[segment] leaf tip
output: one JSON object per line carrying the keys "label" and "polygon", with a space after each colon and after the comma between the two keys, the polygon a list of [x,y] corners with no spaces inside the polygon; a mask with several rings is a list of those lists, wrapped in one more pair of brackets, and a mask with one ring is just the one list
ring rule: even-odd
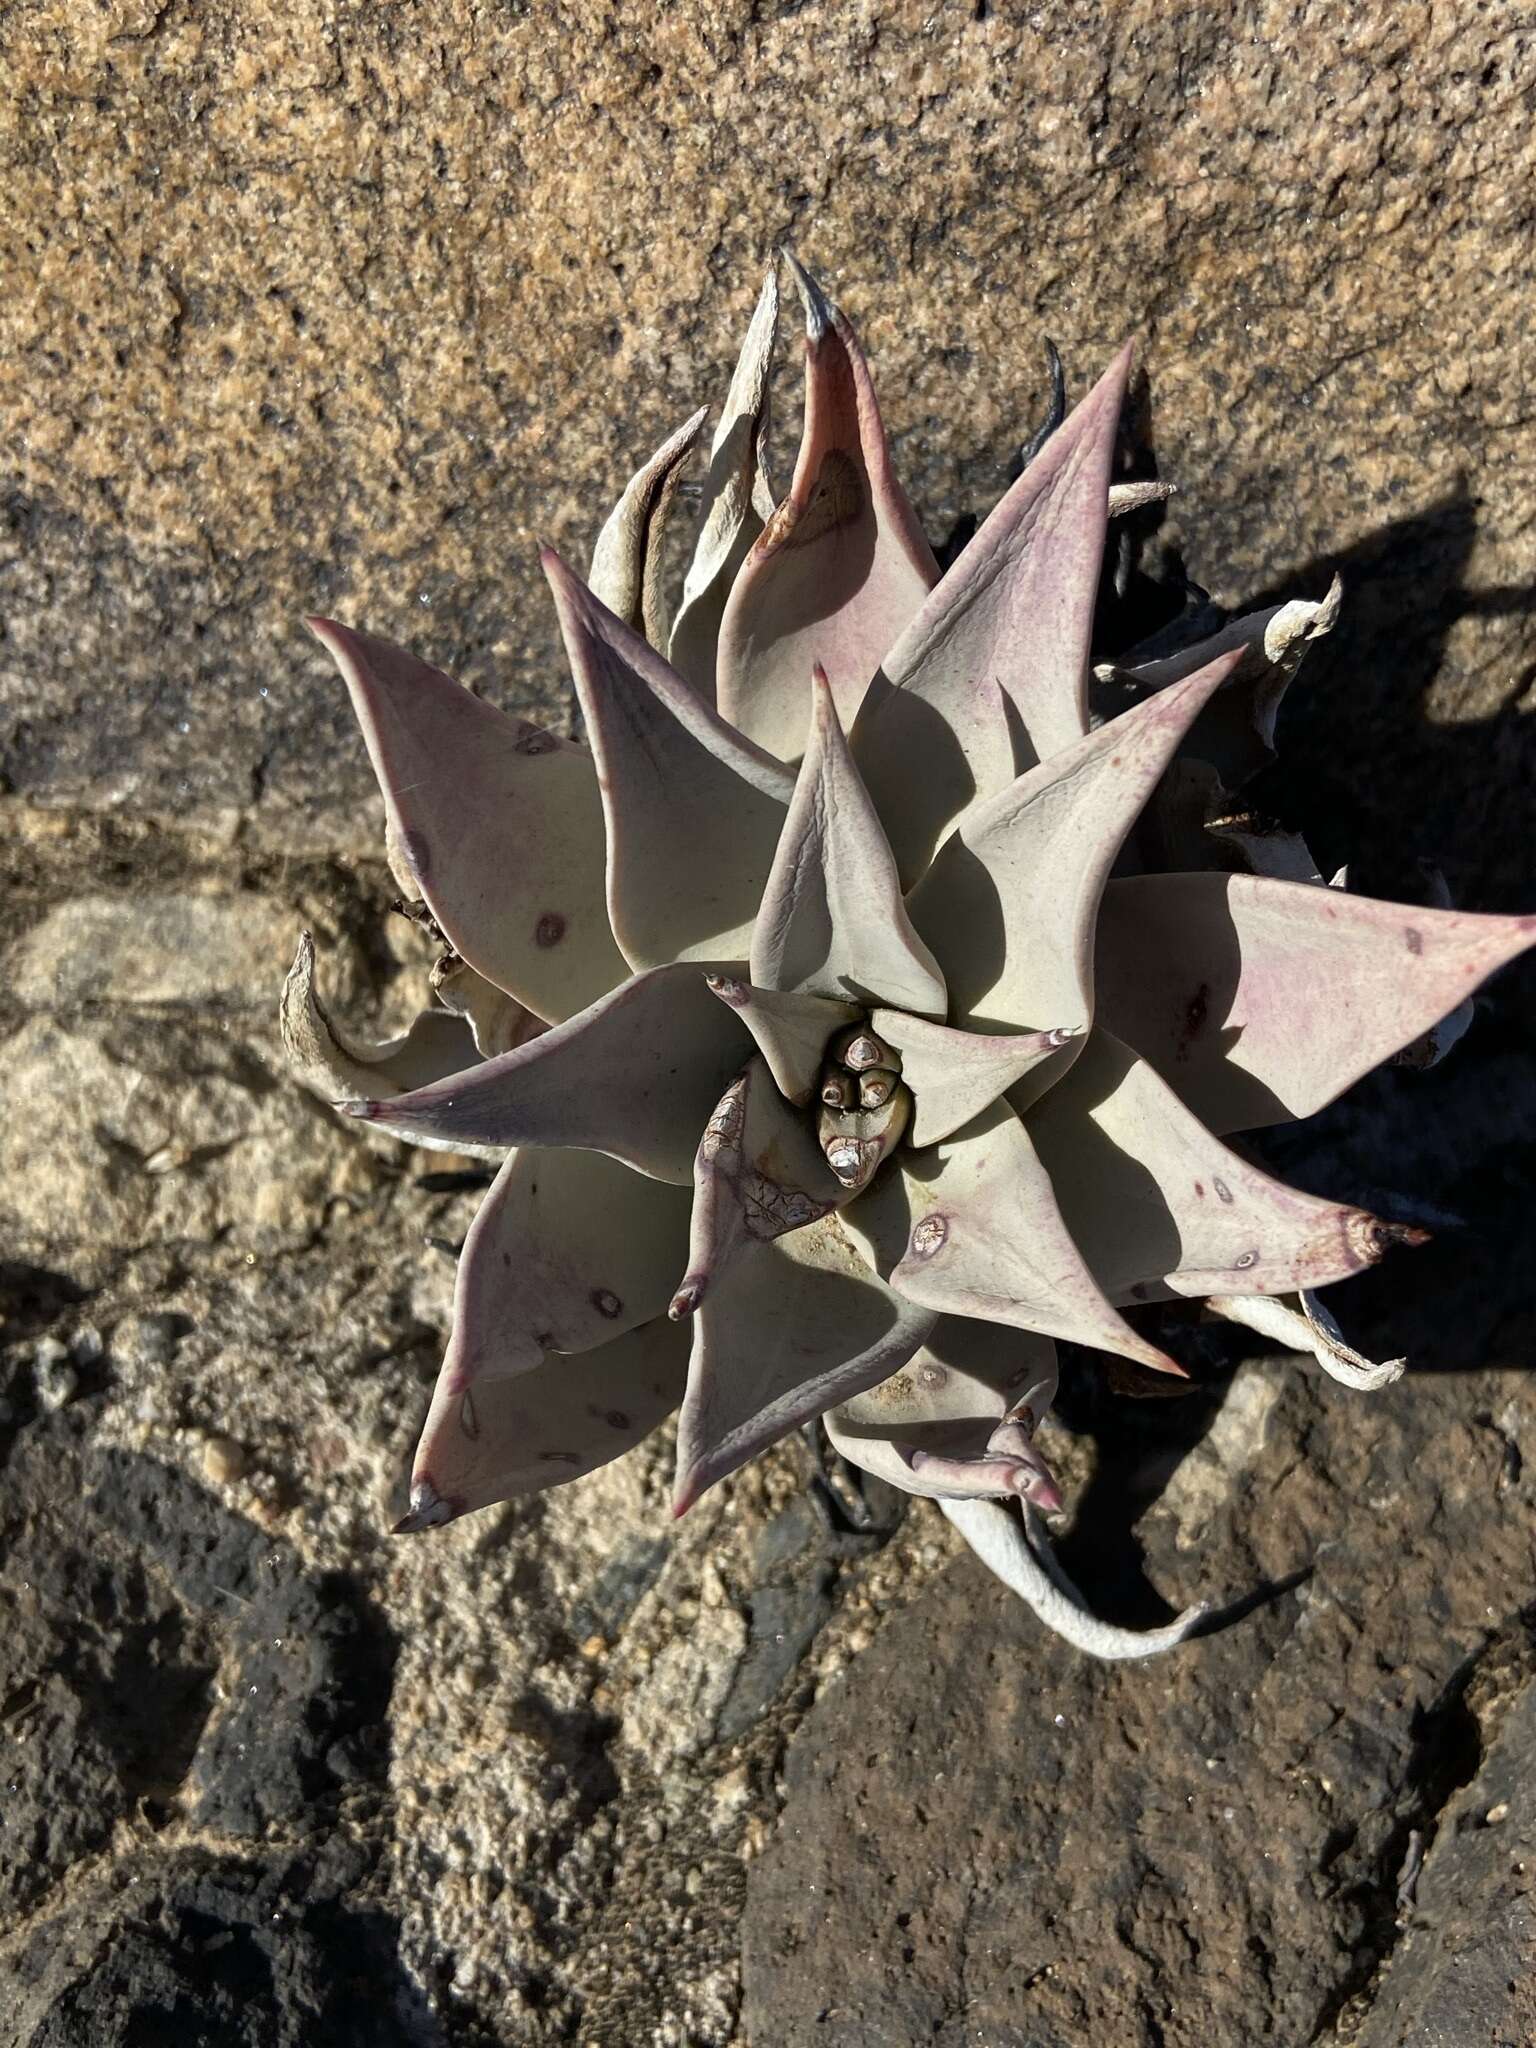
{"label": "leaf tip", "polygon": [[792,250],[785,245],[780,252],[801,298],[805,313],[807,340],[813,346],[821,341],[835,324],[836,310],[817,282],[800,262]]}
{"label": "leaf tip", "polygon": [[668,1304],[667,1317],[675,1323],[684,1320],[697,1311],[704,1297],[707,1284],[706,1276],[699,1274],[687,1275]]}
{"label": "leaf tip", "polygon": [[455,1497],[441,1495],[429,1477],[421,1476],[413,1479],[408,1512],[393,1525],[390,1533],[394,1535],[409,1535],[422,1533],[428,1529],[441,1526],[455,1519],[465,1511],[463,1502]]}

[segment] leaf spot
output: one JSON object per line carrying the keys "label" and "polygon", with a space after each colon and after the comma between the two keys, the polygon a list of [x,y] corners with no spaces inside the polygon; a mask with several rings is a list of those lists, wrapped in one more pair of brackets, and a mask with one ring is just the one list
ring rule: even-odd
{"label": "leaf spot", "polygon": [[1258,1253],[1254,1250],[1250,1249],[1237,1256],[1233,1263],[1236,1270],[1248,1270],[1257,1263]]}
{"label": "leaf spot", "polygon": [[464,1435],[472,1441],[477,1440],[480,1434],[480,1427],[472,1393],[466,1389],[461,1400],[459,1421]]}
{"label": "leaf spot", "polygon": [[621,1410],[611,1409],[605,1414],[605,1419],[609,1426],[617,1430],[628,1430],[631,1426],[631,1418]]}
{"label": "leaf spot", "polygon": [[1231,1190],[1224,1180],[1214,1177],[1212,1184],[1217,1197],[1223,1204],[1231,1205],[1234,1199]]}
{"label": "leaf spot", "polygon": [[568,923],[562,914],[552,911],[544,913],[539,919],[534,934],[536,945],[542,949],[548,949],[558,944],[565,934]]}
{"label": "leaf spot", "polygon": [[1407,927],[1404,933],[1405,943],[1409,952],[1416,956],[1422,954],[1423,948],[1423,940],[1421,932],[1417,928]]}
{"label": "leaf spot", "polygon": [[918,1223],[912,1231],[910,1246],[912,1256],[919,1259],[928,1259],[937,1254],[946,1241],[949,1233],[949,1220],[943,1215],[931,1214]]}
{"label": "leaf spot", "polygon": [[621,1314],[623,1307],[621,1299],[609,1289],[599,1288],[592,1292],[590,1299],[599,1314],[610,1320],[615,1319]]}

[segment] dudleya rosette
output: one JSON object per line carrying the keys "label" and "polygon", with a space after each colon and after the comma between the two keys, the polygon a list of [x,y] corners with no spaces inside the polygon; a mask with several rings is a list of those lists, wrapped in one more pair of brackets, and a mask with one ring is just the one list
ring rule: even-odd
{"label": "dudleya rosette", "polygon": [[313,619],[348,685],[384,798],[391,869],[442,944],[429,1007],[402,1039],[365,1046],[326,1016],[306,935],[283,996],[284,1039],[306,1082],[340,1108],[406,1140],[501,1161],[460,1257],[453,1330],[413,1469],[408,1532],[581,1476],[629,1449],[678,1409],[677,1510],[793,1428],[819,1417],[844,1459],[940,1506],[989,1565],[1065,1636],[1102,1656],[1142,1655],[1187,1635],[1202,1609],[1145,1635],[1097,1622],[1055,1564],[1041,1517],[1061,1503],[1035,1437],[1056,1390],[1056,1339],[1174,1374],[1180,1369],[1122,1310],[1193,1296],[1367,1388],[1397,1375],[1353,1353],[1314,1294],[1418,1233],[1274,1181],[1222,1137],[1317,1110],[1386,1058],[1432,1058],[1465,1022],[1469,992],[1536,938],[1536,921],[1370,901],[1321,881],[1297,839],[1257,829],[1232,794],[1271,754],[1276,708],[1306,644],[1333,624],[1338,589],[1091,666],[1090,641],[1110,519],[1165,491],[1114,477],[1128,348],[1065,420],[1058,405],[1017,480],[943,575],[893,470],[867,366],[846,319],[791,261],[806,317],[804,426],[789,492],[775,503],[764,453],[778,285],[765,282],[711,447],[681,604],[668,621],[663,536],[706,414],[696,413],[635,476],[599,536],[587,580],[543,554],[585,722],[585,744],[514,719],[382,638]]}

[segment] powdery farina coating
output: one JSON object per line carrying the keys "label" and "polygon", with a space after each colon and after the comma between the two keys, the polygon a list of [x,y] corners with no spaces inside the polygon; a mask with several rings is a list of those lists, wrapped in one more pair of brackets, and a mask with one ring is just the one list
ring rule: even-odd
{"label": "powdery farina coating", "polygon": [[349,688],[385,800],[390,866],[444,939],[430,1007],[402,1039],[365,1046],[326,1017],[306,935],[283,996],[285,1043],[316,1092],[402,1138],[501,1161],[460,1258],[453,1332],[414,1464],[408,1531],[580,1476],[628,1449],[679,1407],[677,1509],[788,1431],[819,1416],[844,1458],[940,1505],[985,1561],[1063,1635],[1100,1656],[1144,1655],[1185,1637],[1205,1610],[1143,1635],[1099,1623],[1055,1563],[1039,1516],[1061,1502],[1034,1438],[1055,1394],[1057,1338],[1178,1373],[1121,1310],[1182,1295],[1311,1354],[1341,1381],[1368,1388],[1398,1375],[1353,1353],[1314,1294],[1418,1233],[1279,1184],[1221,1142],[1222,1134],[1313,1113],[1385,1058],[1433,1058],[1465,1024],[1469,992],[1536,939],[1536,921],[1373,902],[1323,884],[1300,841],[1233,821],[1230,794],[1271,756],[1276,707],[1305,647],[1335,620],[1340,593],[1236,619],[1213,637],[1090,668],[1090,639],[1109,519],[1165,489],[1111,479],[1131,352],[1126,348],[1068,419],[1052,418],[1016,483],[942,576],[891,465],[867,366],[847,321],[791,258],[806,317],[805,423],[790,489],[776,504],[763,459],[778,282],[766,279],[710,452],[694,558],[670,623],[660,574],[663,530],[706,415],[700,411],[637,473],[600,534],[587,581],[544,554],[590,744],[513,720],[383,639],[314,619]]}

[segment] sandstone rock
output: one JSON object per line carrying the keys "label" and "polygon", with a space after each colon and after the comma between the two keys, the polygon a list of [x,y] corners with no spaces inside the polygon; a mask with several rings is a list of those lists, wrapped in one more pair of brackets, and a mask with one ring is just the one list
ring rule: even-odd
{"label": "sandstone rock", "polygon": [[69,1007],[85,1002],[223,1007],[260,1001],[265,1009],[276,999],[263,993],[278,984],[296,941],[298,922],[292,911],[253,895],[149,896],[76,897],[58,905],[14,946],[5,965],[12,996],[29,1007]]}
{"label": "sandstone rock", "polygon": [[927,0],[771,10],[749,5],[488,12],[434,3],[402,40],[385,16],[301,17],[265,2],[144,16],[134,0],[91,15],[55,0],[16,13],[3,32],[14,95],[0,216],[17,272],[0,319],[11,467],[3,772],[18,789],[183,809],[252,804],[274,844],[351,844],[369,781],[334,679],[297,622],[315,608],[370,622],[523,709],[563,719],[570,702],[531,542],[541,533],[581,560],[626,475],[698,401],[716,396],[768,251],[790,238],[860,317],[886,394],[897,454],[932,532],[992,499],[1042,400],[1041,338],[1058,340],[1078,389],[1120,336],[1139,335],[1150,389],[1139,429],[1182,488],[1162,531],[1224,602],[1284,584],[1317,595],[1338,562],[1352,590],[1344,628],[1316,663],[1301,724],[1325,778],[1309,826],[1361,805],[1475,892],[1514,887],[1479,844],[1485,818],[1530,817],[1530,723],[1518,717],[1535,453],[1524,330],[1511,311],[1529,260],[1532,142],[1519,110],[1530,54],[1517,16],[1376,6],[1352,18],[1348,49],[1317,10],[1255,5],[1229,20],[1154,5],[934,8]]}

